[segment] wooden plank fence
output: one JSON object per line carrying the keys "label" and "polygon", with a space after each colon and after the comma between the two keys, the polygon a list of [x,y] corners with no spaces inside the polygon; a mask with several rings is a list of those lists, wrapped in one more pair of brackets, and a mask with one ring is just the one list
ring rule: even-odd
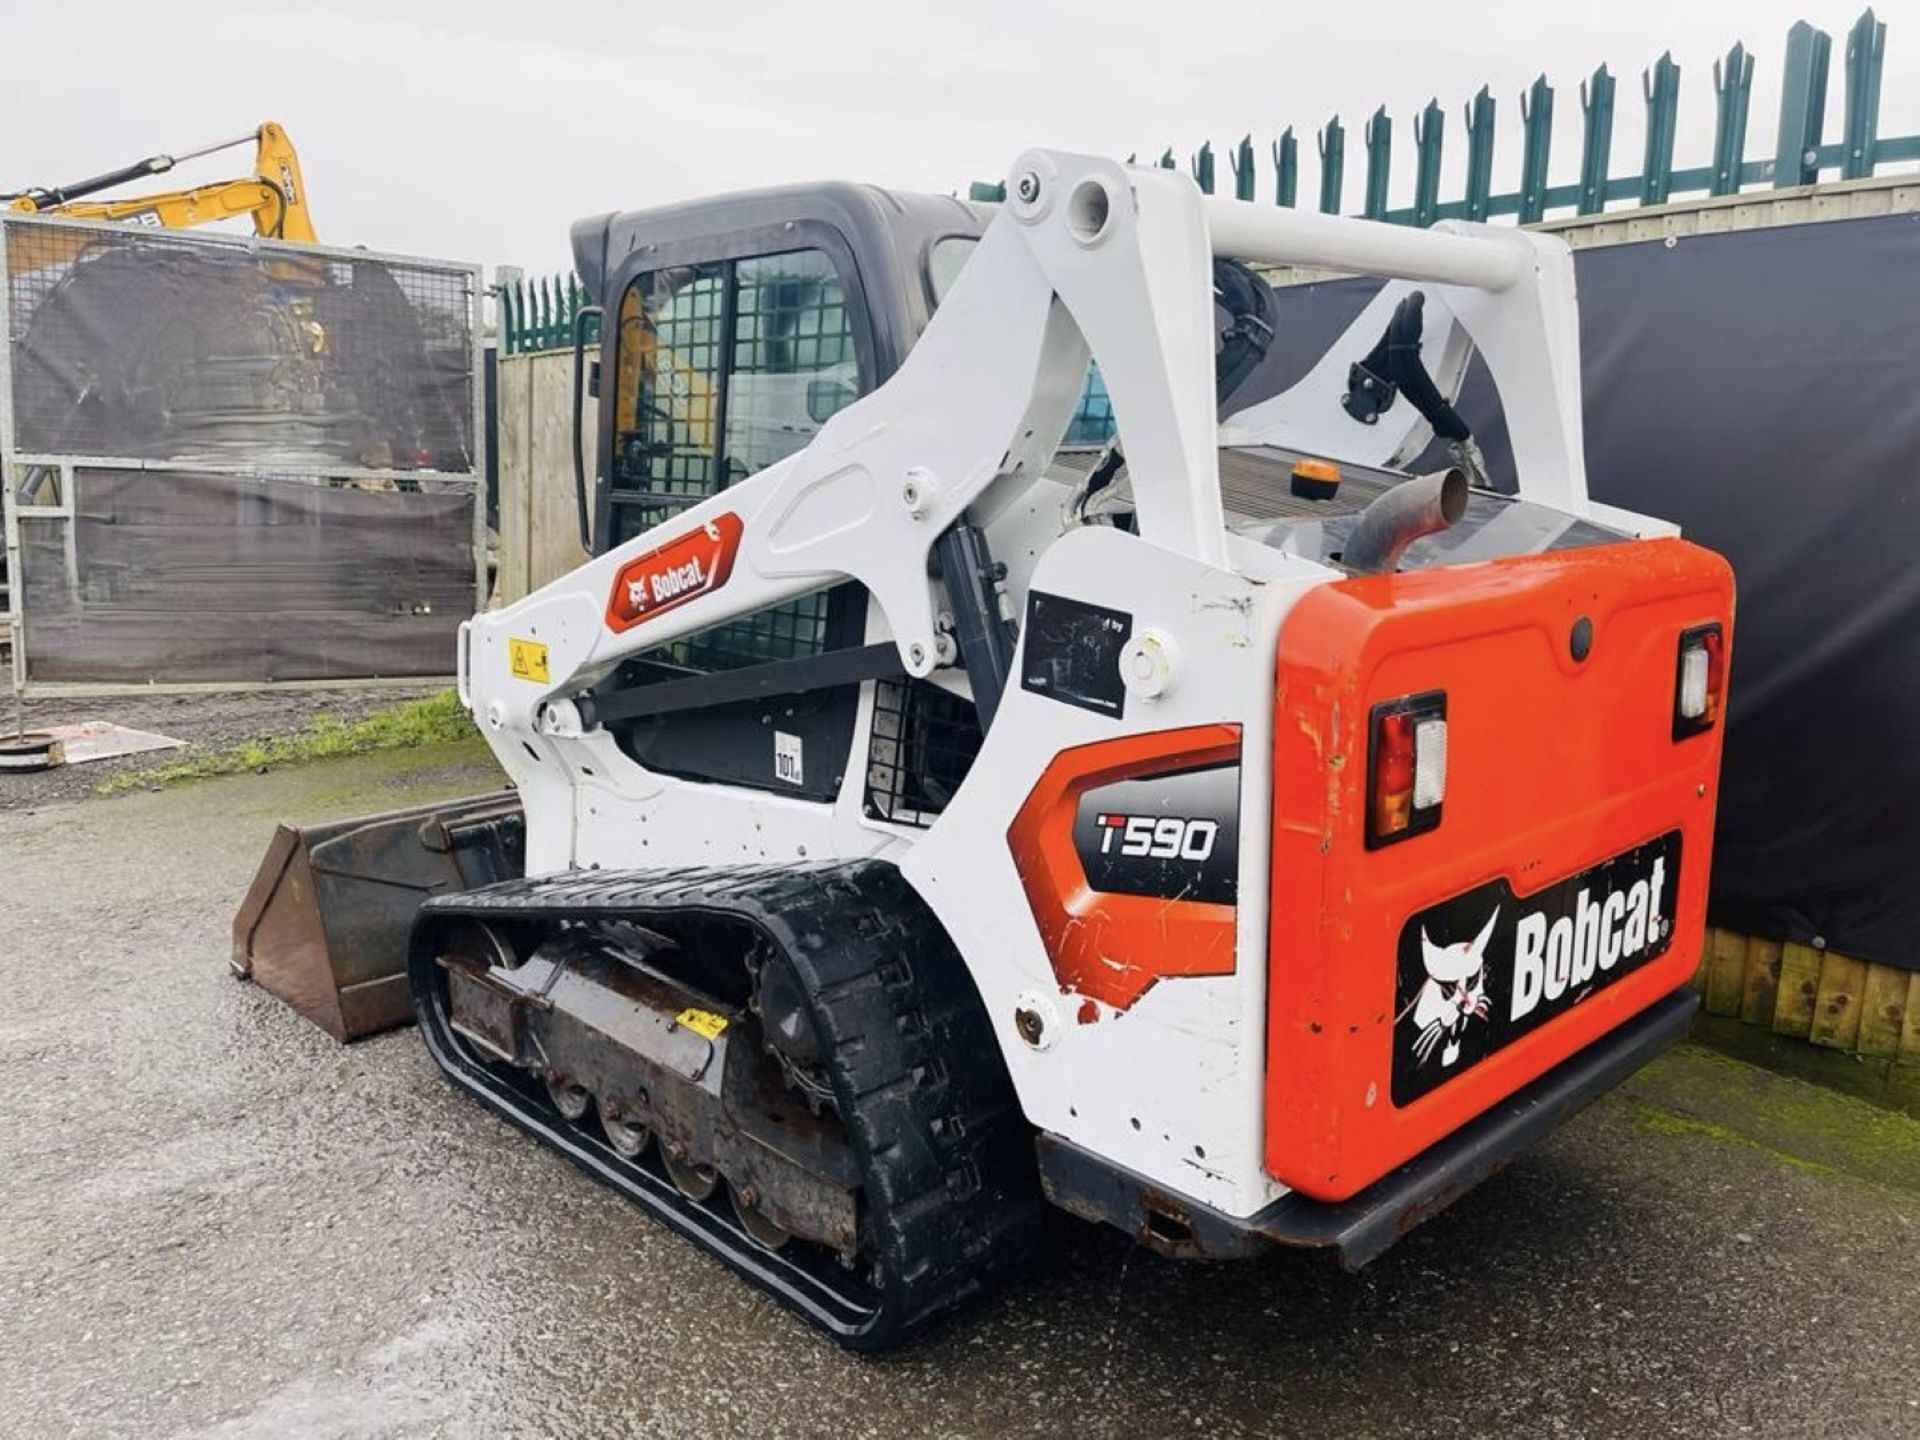
{"label": "wooden plank fence", "polygon": [[[498,362],[496,454],[499,480],[499,564],[496,587],[502,604],[512,602],[579,566],[587,558],[580,546],[572,462],[572,355],[568,350],[503,355]],[[596,402],[588,397],[582,419],[589,435],[596,425]]]}
{"label": "wooden plank fence", "polygon": [[[1779,941],[1711,927],[1692,983],[1703,999],[1703,1037],[1729,1043],[1732,1049],[1790,1060],[1788,1068],[1829,1078],[1842,1077],[1846,1087],[1920,1116],[1920,972],[1852,957],[1821,945]],[[1829,1054],[1826,1058],[1786,1055],[1760,1038],[1803,1041]],[[1755,1032],[1743,1038],[1730,1022]]]}

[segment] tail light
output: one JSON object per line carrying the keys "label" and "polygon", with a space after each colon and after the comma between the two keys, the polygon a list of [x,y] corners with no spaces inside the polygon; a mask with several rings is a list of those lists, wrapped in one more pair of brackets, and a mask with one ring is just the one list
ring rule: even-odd
{"label": "tail light", "polygon": [[1675,701],[1672,736],[1677,741],[1711,728],[1719,720],[1724,694],[1726,670],[1722,629],[1718,622],[1695,627],[1682,633],[1678,652]]}
{"label": "tail light", "polygon": [[1445,692],[1433,691],[1379,703],[1371,710],[1366,848],[1374,849],[1432,829],[1439,825],[1446,784],[1447,726]]}

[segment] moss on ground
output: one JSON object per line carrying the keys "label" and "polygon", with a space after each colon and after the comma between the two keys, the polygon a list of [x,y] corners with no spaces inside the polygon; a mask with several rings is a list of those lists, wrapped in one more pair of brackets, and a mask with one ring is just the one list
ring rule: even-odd
{"label": "moss on ground", "polygon": [[1758,1151],[1796,1169],[1826,1175],[1840,1174],[1920,1195],[1920,1121],[1823,1087],[1773,1073],[1691,1044],[1678,1048],[1636,1075],[1623,1088],[1620,1099],[1627,1114],[1648,1134],[1710,1139]]}
{"label": "moss on ground", "polygon": [[324,712],[297,731],[227,745],[189,748],[163,764],[116,774],[95,787],[98,794],[111,794],[221,775],[243,773],[379,751],[415,748],[476,738],[478,732],[454,692],[448,691],[426,698],[402,703],[352,721]]}

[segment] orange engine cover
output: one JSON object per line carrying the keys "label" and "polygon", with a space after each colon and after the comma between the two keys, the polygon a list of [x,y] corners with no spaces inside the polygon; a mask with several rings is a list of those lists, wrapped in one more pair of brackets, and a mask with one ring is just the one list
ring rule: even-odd
{"label": "orange engine cover", "polygon": [[[1722,726],[1676,740],[1674,718],[1681,633],[1717,621],[1731,642],[1733,576],[1719,556],[1677,539],[1615,544],[1328,584],[1305,595],[1283,624],[1276,672],[1266,1166],[1283,1184],[1325,1201],[1347,1198],[1691,978],[1702,943]],[[1370,850],[1366,832],[1370,713],[1382,701],[1444,691],[1447,753],[1444,801],[1436,827]]]}

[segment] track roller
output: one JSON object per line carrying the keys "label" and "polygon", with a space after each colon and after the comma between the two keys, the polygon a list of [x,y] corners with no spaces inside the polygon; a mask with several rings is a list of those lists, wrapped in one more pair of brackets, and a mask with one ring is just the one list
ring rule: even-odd
{"label": "track roller", "polygon": [[715,1167],[693,1162],[680,1147],[670,1145],[663,1148],[663,1162],[668,1175],[682,1195],[694,1203],[701,1203],[710,1198],[719,1185],[719,1176]]}
{"label": "track roller", "polygon": [[593,1103],[593,1098],[589,1092],[579,1085],[557,1078],[548,1078],[545,1087],[555,1109],[562,1117],[571,1122],[577,1122],[584,1118]]}
{"label": "track roller", "polygon": [[643,1154],[651,1140],[651,1130],[646,1125],[622,1119],[619,1113],[602,1100],[598,1104],[598,1111],[603,1131],[614,1150],[625,1159],[635,1159]]}
{"label": "track roller", "polygon": [[[411,947],[410,983],[425,1043],[449,1078],[853,1349],[875,1349],[982,1287],[1024,1257],[1038,1224],[1039,1196],[1031,1137],[970,976],[931,912],[889,864],[864,861],[771,869],[567,873],[435,898],[423,907]],[[711,1203],[724,1182],[730,1203]]]}
{"label": "track roller", "polygon": [[793,1238],[792,1232],[786,1229],[760,1208],[760,1198],[752,1186],[742,1186],[729,1182],[729,1197],[734,1214],[743,1229],[754,1241],[770,1251],[778,1251]]}

